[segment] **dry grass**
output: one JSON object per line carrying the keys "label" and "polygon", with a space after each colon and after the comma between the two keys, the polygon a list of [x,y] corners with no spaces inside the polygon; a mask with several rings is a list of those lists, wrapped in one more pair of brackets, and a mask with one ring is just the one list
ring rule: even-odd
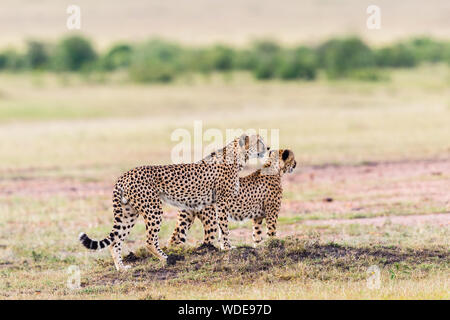
{"label": "dry grass", "polygon": [[[2,291],[3,298],[109,298],[172,299],[242,299],[268,298],[275,299],[321,298],[401,298],[448,299],[449,254],[446,246],[434,245],[432,249],[361,244],[357,246],[319,241],[314,237],[302,240],[291,238],[269,242],[257,249],[243,246],[226,253],[209,249],[165,250],[182,258],[173,266],[166,266],[150,257],[144,248],[138,249],[136,255],[130,253],[125,259],[134,266],[128,273],[116,273],[110,258],[79,257],[65,260],[51,254],[33,251],[30,259],[9,266],[11,276],[7,276]],[[81,289],[69,290],[65,284],[67,277],[66,268],[70,265],[77,265],[82,269]],[[376,265],[380,271],[380,287],[375,289],[367,285],[368,268]]]}
{"label": "dry grass", "polygon": [[[63,299],[125,298],[129,299],[278,298],[448,299],[449,260],[448,253],[449,236],[448,219],[411,224],[387,220],[381,223],[339,222],[342,218],[397,217],[449,212],[449,133],[448,121],[450,117],[449,70],[447,66],[426,66],[420,69],[392,72],[390,82],[368,83],[318,81],[313,83],[254,83],[245,75],[236,75],[230,83],[220,78],[182,80],[169,86],[140,86],[109,79],[87,83],[82,79],[70,76],[64,79],[44,74],[31,79],[21,75],[0,74],[0,298]],[[97,239],[107,234],[111,227],[111,187],[118,175],[126,169],[142,164],[168,162],[171,147],[170,134],[175,128],[183,127],[191,130],[195,119],[202,119],[205,128],[280,128],[281,147],[293,148],[300,165],[295,174],[285,177],[285,196],[279,227],[280,242],[271,242],[258,249],[242,247],[230,252],[198,252],[194,250],[203,236],[200,224],[195,223],[190,233],[188,247],[172,253],[185,257],[174,266],[165,266],[151,258],[142,249],[145,228],[139,221],[126,245],[138,258],[129,274],[117,274],[108,252],[92,253],[81,247],[77,240],[78,232],[85,231]],[[250,245],[250,223],[231,223],[233,242],[238,245]],[[374,263],[381,269],[381,287],[375,291],[366,286],[367,268]],[[74,291],[67,288],[67,268],[72,265],[80,267],[82,288]],[[160,236],[164,244],[175,225],[175,210],[166,208]]]}
{"label": "dry grass", "polygon": [[448,120],[450,116],[449,83],[449,68],[445,65],[393,73],[391,82],[374,83],[317,81],[313,83],[292,82],[287,84],[278,82],[256,83],[244,75],[236,75],[231,84],[218,77],[207,81],[198,79],[188,83],[182,81],[170,86],[144,86],[115,83],[85,83],[76,78],[69,78],[69,85],[61,84],[51,75],[39,75],[39,85],[22,76],[0,75],[0,119],[3,123],[0,128],[0,169],[57,168],[64,171],[96,166],[115,175],[124,169],[141,163],[170,161],[170,148],[177,143],[170,141],[170,133],[177,128],[192,130],[194,120],[202,120],[204,128],[251,128],[280,129],[280,147],[291,147],[302,164],[339,163],[360,163],[366,161],[447,157],[450,153]]}
{"label": "dry grass", "polygon": [[[405,218],[402,206],[390,206],[388,201],[379,196],[386,220],[380,223],[366,223],[362,217],[354,220],[342,219],[353,213],[352,207],[322,200],[326,194],[321,193],[325,179],[331,178],[327,188],[331,194],[343,191],[340,183],[332,183],[337,176],[329,173],[326,168],[315,168],[315,181],[304,180],[301,171],[284,179],[285,199],[279,221],[278,233],[281,239],[271,241],[256,249],[251,248],[251,226],[249,222],[241,223],[235,222],[230,225],[232,242],[239,247],[229,252],[196,250],[202,237],[201,225],[197,220],[189,234],[187,247],[175,250],[164,248],[166,252],[184,257],[173,266],[166,266],[152,258],[142,246],[145,238],[144,226],[139,220],[127,241],[125,251],[126,259],[133,267],[128,273],[120,274],[115,271],[109,252],[88,252],[76,241],[79,231],[86,231],[93,237],[100,238],[109,233],[111,227],[110,186],[107,181],[86,181],[65,177],[33,178],[9,178],[1,181],[0,231],[0,294],[2,298],[53,299],[95,299],[99,298],[148,299],[254,299],[259,298],[282,299],[320,298],[405,299],[448,299],[449,259],[449,214],[434,215],[431,210],[425,223],[408,223],[408,217],[423,217],[424,206],[417,206]],[[166,207],[160,235],[163,245],[167,242],[175,224],[176,212]],[[367,270],[372,265],[379,266],[381,273],[381,288],[374,290],[367,286]],[[68,267],[79,266],[81,273],[81,288],[77,290],[67,289]],[[409,171],[409,179],[413,184],[423,180],[422,165],[410,165],[408,170],[391,171],[391,175],[402,175]],[[361,205],[358,191],[346,189],[347,203]],[[367,175],[354,173],[349,179],[349,185],[363,183]],[[304,188],[310,190],[308,201],[296,200],[297,190]],[[413,187],[403,201],[416,201],[421,197]],[[338,174],[355,170],[364,172],[363,166],[336,168]],[[306,203],[319,204],[317,211],[308,213],[303,210]],[[386,187],[393,181],[382,177],[377,181]],[[448,185],[448,176],[441,175],[434,178]],[[438,203],[440,196],[429,200]],[[341,205],[343,212],[335,213]]]}

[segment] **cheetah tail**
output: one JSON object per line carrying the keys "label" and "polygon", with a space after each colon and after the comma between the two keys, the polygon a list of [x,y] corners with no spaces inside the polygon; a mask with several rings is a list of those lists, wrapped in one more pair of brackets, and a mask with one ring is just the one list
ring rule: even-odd
{"label": "cheetah tail", "polygon": [[116,223],[121,222],[120,218],[116,215],[121,215],[122,209],[119,204],[120,202],[125,205],[128,201],[124,196],[124,191],[121,185],[116,185],[114,192],[114,198],[113,200],[116,205],[114,205],[115,209],[115,222],[111,233],[107,237],[102,240],[93,240],[88,237],[86,233],[79,233],[79,240],[84,247],[91,250],[101,250],[110,245],[119,234],[121,226]]}
{"label": "cheetah tail", "polygon": [[91,250],[101,250],[106,247],[110,245],[110,244],[113,240],[113,234],[112,234],[104,239],[99,241],[90,239],[85,233],[80,233],[79,238],[79,240],[84,247]]}

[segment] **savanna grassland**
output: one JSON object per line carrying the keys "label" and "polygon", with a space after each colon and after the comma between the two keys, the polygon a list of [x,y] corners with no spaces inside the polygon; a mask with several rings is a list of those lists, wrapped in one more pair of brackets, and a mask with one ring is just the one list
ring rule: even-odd
{"label": "savanna grassland", "polygon": [[[449,271],[450,169],[450,67],[436,64],[405,70],[388,71],[389,79],[375,82],[318,79],[312,82],[255,81],[245,73],[182,77],[170,84],[145,85],[129,83],[119,72],[107,77],[50,74],[37,72],[30,75],[0,73],[0,299],[24,298],[29,299],[96,299],[100,298],[149,299],[258,299],[348,298],[363,299],[448,299]],[[165,250],[184,258],[172,266],[166,266],[149,256],[144,249],[144,224],[139,220],[127,241],[125,255],[133,268],[127,273],[116,273],[109,252],[87,252],[78,242],[79,231],[85,231],[92,237],[101,238],[108,234],[112,225],[111,191],[114,181],[123,171],[143,164],[168,163],[173,142],[169,136],[177,127],[192,130],[194,120],[202,120],[204,128],[280,129],[280,147],[292,148],[299,163],[295,172],[284,177],[284,200],[279,220],[278,240],[269,241],[255,249],[251,247],[251,226],[249,222],[231,224],[232,241],[237,248],[229,252],[195,249],[202,239],[202,229],[198,220],[192,227],[186,248]],[[165,245],[175,225],[176,210],[166,206],[160,237]],[[79,266],[81,273],[81,289],[68,289],[68,267]],[[380,269],[380,287],[367,286],[368,268],[374,265]]]}

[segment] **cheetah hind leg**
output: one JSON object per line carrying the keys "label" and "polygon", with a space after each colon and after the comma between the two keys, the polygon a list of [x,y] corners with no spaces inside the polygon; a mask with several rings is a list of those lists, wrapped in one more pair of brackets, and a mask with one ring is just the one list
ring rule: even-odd
{"label": "cheetah hind leg", "polygon": [[116,242],[111,244],[109,247],[115,266],[117,271],[125,271],[131,268],[131,266],[129,265],[124,265],[121,252],[122,250],[122,243],[123,243],[120,239]]}
{"label": "cheetah hind leg", "polygon": [[109,247],[115,266],[118,271],[123,271],[127,270],[132,267],[128,265],[124,265],[122,258],[122,247],[124,242],[126,238],[129,234],[136,222],[137,216],[136,211],[129,205],[120,204],[122,205],[117,205],[114,211],[115,217],[115,227],[113,228],[115,236],[112,242]]}
{"label": "cheetah hind leg", "polygon": [[146,244],[149,251],[161,261],[165,261],[169,264],[173,263],[172,259],[168,259],[169,257],[163,252],[159,246],[159,241],[158,234],[160,230],[161,218],[163,213],[162,210],[162,204],[160,199],[153,199],[153,205],[156,206],[156,209],[152,209],[151,210],[149,206],[143,209],[143,213],[146,230],[147,236]]}
{"label": "cheetah hind leg", "polygon": [[186,235],[193,223],[195,218],[195,213],[191,211],[183,210],[178,214],[177,224],[168,243],[169,246],[173,247],[178,246],[182,246],[186,241]]}
{"label": "cheetah hind leg", "polygon": [[214,206],[210,206],[203,209],[198,215],[198,216],[202,223],[204,231],[204,237],[202,245],[199,247],[205,247],[210,248],[214,247],[214,242],[216,238],[218,227],[216,212]]}

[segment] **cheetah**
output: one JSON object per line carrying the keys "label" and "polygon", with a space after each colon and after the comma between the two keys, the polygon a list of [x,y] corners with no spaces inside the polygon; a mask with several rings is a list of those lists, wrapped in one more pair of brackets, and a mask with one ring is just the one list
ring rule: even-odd
{"label": "cheetah", "polygon": [[[276,224],[281,204],[282,194],[281,178],[284,173],[292,173],[296,166],[296,162],[294,154],[291,150],[286,149],[284,150],[272,150],[262,168],[247,176],[240,179],[240,186],[239,195],[228,202],[228,206],[227,211],[230,219],[240,221],[247,219],[253,219],[253,240],[255,246],[262,241],[261,230],[263,219],[266,219],[267,230],[267,234],[270,238],[276,236]],[[178,215],[177,225],[173,233],[169,242],[170,245],[180,245],[186,241],[186,231],[190,229],[194,221],[195,217],[199,218],[203,225],[204,231],[204,239],[203,245],[209,246],[213,244],[214,236],[217,232],[216,213],[213,206],[209,206],[201,210],[184,211]],[[222,242],[228,240],[222,238]]]}
{"label": "cheetah", "polygon": [[175,263],[160,249],[158,236],[162,214],[162,201],[181,209],[200,210],[207,206],[217,202],[225,202],[239,191],[239,180],[238,173],[243,167],[246,161],[251,158],[263,157],[266,151],[265,144],[259,135],[243,135],[228,144],[220,153],[223,157],[223,161],[210,161],[217,158],[216,153],[198,163],[142,166],[133,169],[123,174],[116,183],[113,192],[113,201],[114,223],[111,233],[105,238],[99,241],[90,239],[85,233],[81,233],[79,237],[80,242],[87,248],[93,250],[99,250],[109,247],[115,266],[118,271],[131,268],[124,265],[121,254],[123,242],[135,224],[139,215],[143,216],[146,229],[146,245],[149,251],[159,259],[168,263]]}

